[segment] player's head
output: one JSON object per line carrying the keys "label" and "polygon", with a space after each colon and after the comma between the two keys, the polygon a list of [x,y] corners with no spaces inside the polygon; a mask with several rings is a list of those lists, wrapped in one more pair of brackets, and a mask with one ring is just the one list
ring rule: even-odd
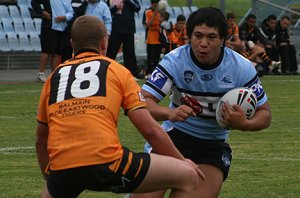
{"label": "player's head", "polygon": [[211,7],[203,7],[192,13],[188,19],[187,24],[187,34],[190,38],[192,34],[195,26],[203,25],[204,24],[209,27],[214,28],[216,28],[219,34],[220,38],[226,38],[227,34],[227,30],[228,28],[225,17],[221,11],[217,8]]}
{"label": "player's head", "polygon": [[280,25],[282,29],[287,29],[289,26],[291,21],[290,17],[289,17],[286,15],[285,15],[281,17],[280,21]]}
{"label": "player's head", "polygon": [[226,17],[227,21],[227,24],[229,28],[232,28],[235,24],[236,19],[236,15],[232,12],[228,12],[230,13],[227,13]]}
{"label": "player's head", "polygon": [[179,31],[185,30],[184,29],[186,25],[186,17],[183,15],[181,14],[177,16],[176,25],[176,29]]}
{"label": "player's head", "polygon": [[275,15],[272,14],[268,16],[266,22],[269,28],[273,30],[275,30],[277,19]]}
{"label": "player's head", "polygon": [[90,16],[82,16],[78,18],[77,18],[72,26],[71,33],[71,42],[74,49],[74,53],[76,54],[84,50],[95,50],[102,54],[106,54],[107,40],[107,31],[105,26],[102,21],[97,18],[98,17]]}
{"label": "player's head", "polygon": [[150,0],[151,4],[156,4],[161,0]]}
{"label": "player's head", "polygon": [[220,56],[224,41],[227,35],[227,28],[228,30],[226,19],[222,12],[219,9],[211,7],[204,7],[206,8],[201,8],[191,14],[187,22],[187,33],[190,39],[191,47],[192,47],[192,51],[195,57],[200,64],[209,65],[216,63]]}
{"label": "player's head", "polygon": [[247,22],[248,27],[253,28],[255,26],[256,22],[256,16],[253,14],[249,14],[246,19],[246,24]]}

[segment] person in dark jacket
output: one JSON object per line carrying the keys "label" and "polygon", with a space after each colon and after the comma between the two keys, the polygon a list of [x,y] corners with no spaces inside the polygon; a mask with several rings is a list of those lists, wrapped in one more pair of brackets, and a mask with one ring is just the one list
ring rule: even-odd
{"label": "person in dark jacket", "polygon": [[88,0],[83,0],[85,1],[79,0],[72,0],[71,2],[74,13],[73,17],[69,22],[68,20],[68,24],[64,32],[64,37],[62,47],[63,48],[61,56],[61,62],[63,62],[71,58],[72,58],[73,50],[73,49],[70,42],[71,36],[71,29],[72,25],[76,19],[80,16],[84,15],[85,13],[86,8],[88,4]]}
{"label": "person in dark jacket", "polygon": [[135,23],[134,14],[140,10],[140,5],[138,0],[123,0],[118,3],[109,5],[111,10],[112,18],[112,30],[109,39],[107,54],[109,58],[115,59],[120,48],[122,45],[123,51],[124,64],[127,69],[129,69],[133,76],[137,78],[141,78],[139,75],[139,71],[137,67],[137,63],[136,58],[134,44],[134,35],[136,31]]}
{"label": "person in dark jacket", "polygon": [[286,75],[291,74],[300,74],[296,71],[298,71],[298,67],[297,63],[295,46],[290,42],[290,36],[289,38],[288,28],[290,24],[291,20],[288,16],[284,15],[277,23],[275,31],[276,33],[276,43],[279,49],[279,53],[281,58],[282,65],[281,66],[281,73]]}

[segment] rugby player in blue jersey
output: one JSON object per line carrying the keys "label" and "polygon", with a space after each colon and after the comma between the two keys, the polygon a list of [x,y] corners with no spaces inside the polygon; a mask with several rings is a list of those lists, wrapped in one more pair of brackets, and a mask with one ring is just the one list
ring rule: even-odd
{"label": "rugby player in blue jersey", "polygon": [[[227,30],[228,29],[225,17],[219,9],[210,7],[205,7],[198,10],[191,14],[187,23],[187,33],[190,39],[190,44],[185,45],[178,48],[165,55],[152,74],[151,78],[142,86],[143,94],[147,102],[148,108],[153,117],[158,121],[163,121],[162,125],[169,135],[176,146],[186,158],[188,158],[195,162],[208,178],[200,181],[198,191],[198,197],[213,198],[218,197],[224,180],[228,175],[232,157],[232,151],[227,142],[229,130],[221,128],[216,121],[215,111],[218,102],[223,95],[230,90],[239,87],[248,87],[252,89],[256,95],[258,101],[255,115],[248,121],[242,110],[238,105],[229,106],[225,105],[222,111],[224,115],[224,121],[229,127],[243,131],[258,131],[267,128],[271,122],[271,115],[270,108],[267,101],[267,96],[261,84],[255,69],[250,62],[234,51],[224,46]],[[164,191],[147,194],[135,194],[130,197],[163,197]],[[170,103],[168,107],[162,106],[158,104],[167,95],[170,99]],[[155,152],[148,143],[145,147],[149,152]]]}

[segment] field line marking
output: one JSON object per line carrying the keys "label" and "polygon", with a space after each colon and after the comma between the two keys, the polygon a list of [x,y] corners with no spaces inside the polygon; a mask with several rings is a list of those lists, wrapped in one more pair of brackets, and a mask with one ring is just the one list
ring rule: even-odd
{"label": "field line marking", "polygon": [[233,157],[233,160],[249,160],[264,161],[300,161],[300,159],[298,158],[277,158],[279,157],[271,158],[253,158],[249,157],[251,158],[244,157],[246,158],[240,157]]}
{"label": "field line marking", "polygon": [[25,147],[12,147],[0,148],[0,152],[7,152],[12,151],[25,150],[29,150],[35,148],[34,146],[29,146]]}
{"label": "field line marking", "polygon": [[[300,161],[300,158],[277,158],[279,157],[271,158],[253,158],[249,157],[251,158],[244,157],[246,158],[242,157],[233,157],[233,160],[249,160],[266,161]],[[0,152],[8,152],[13,151],[28,150],[36,148],[33,146],[28,146],[26,147],[10,147],[0,148]]]}
{"label": "field line marking", "polygon": [[24,93],[37,93],[42,91],[40,90],[27,90],[25,91],[4,91],[0,92],[0,94],[10,94],[21,93],[19,92]]}

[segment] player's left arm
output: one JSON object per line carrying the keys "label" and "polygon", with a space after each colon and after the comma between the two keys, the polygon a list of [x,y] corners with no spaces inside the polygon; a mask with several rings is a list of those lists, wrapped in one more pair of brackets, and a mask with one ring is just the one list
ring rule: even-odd
{"label": "player's left arm", "polygon": [[48,127],[46,124],[42,123],[38,123],[36,130],[36,138],[35,145],[39,166],[44,178],[45,178],[45,171],[48,165],[49,161],[48,153],[47,149],[48,133],[49,132]]}
{"label": "player's left arm", "polygon": [[270,125],[271,121],[271,113],[269,104],[267,102],[262,105],[258,107],[257,107],[256,111],[254,115],[251,119],[247,119],[247,118],[241,107],[237,105],[231,105],[230,108],[228,104],[225,104],[221,111],[223,116],[224,116],[224,121],[227,125],[228,123],[229,128],[236,129],[244,131],[258,131],[266,128]]}

